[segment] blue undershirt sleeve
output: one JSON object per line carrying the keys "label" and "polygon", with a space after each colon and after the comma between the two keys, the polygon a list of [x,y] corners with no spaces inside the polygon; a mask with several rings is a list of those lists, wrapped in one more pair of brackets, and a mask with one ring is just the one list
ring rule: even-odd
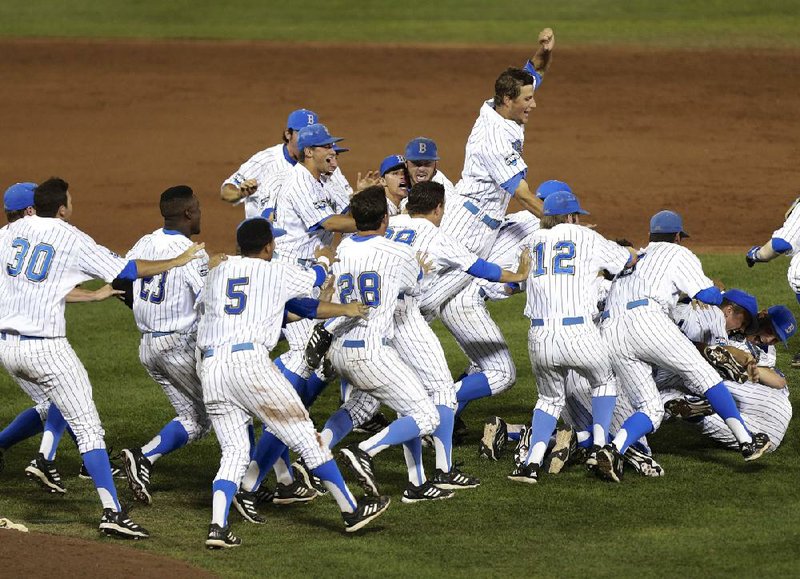
{"label": "blue undershirt sleeve", "polygon": [[467,273],[473,276],[495,282],[499,281],[502,274],[502,268],[498,265],[480,258],[467,270]]}
{"label": "blue undershirt sleeve", "polygon": [[132,281],[136,280],[138,277],[138,269],[136,265],[135,260],[130,260],[123,269],[117,277],[121,279]]}
{"label": "blue undershirt sleeve", "polygon": [[311,319],[316,319],[319,304],[319,300],[311,298],[294,298],[287,301],[285,305],[286,311],[301,317]]}

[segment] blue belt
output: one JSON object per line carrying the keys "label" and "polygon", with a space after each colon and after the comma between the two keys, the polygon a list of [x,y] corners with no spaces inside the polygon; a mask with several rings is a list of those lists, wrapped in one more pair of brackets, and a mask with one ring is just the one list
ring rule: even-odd
{"label": "blue belt", "polygon": [[[581,315],[581,317],[568,317],[562,319],[562,325],[567,326],[575,325],[579,325],[584,323],[584,319]],[[545,324],[545,319],[531,319],[531,327],[543,327]]]}
{"label": "blue belt", "polygon": [[162,337],[163,337],[174,334],[176,332],[151,332],[150,335],[155,338]]}
{"label": "blue belt", "polygon": [[600,319],[604,320],[609,318],[610,317],[610,313],[607,309],[606,311],[603,311],[600,315]]}
{"label": "blue belt", "polygon": [[630,310],[633,309],[643,306],[645,306],[649,304],[649,299],[645,298],[639,300],[631,301],[626,304],[626,309]]}
{"label": "blue belt", "polygon": [[21,341],[38,340],[44,340],[44,337],[32,336],[14,334],[6,332],[0,332],[0,335],[2,335],[2,340],[6,340],[7,336],[18,336]]}
{"label": "blue belt", "polygon": [[[502,225],[502,221],[492,218],[487,215],[483,215],[479,220],[492,229],[498,229]],[[466,201],[463,206],[472,214],[477,215],[480,213],[480,209],[470,201]]]}
{"label": "blue belt", "polygon": [[[232,345],[230,348],[231,353],[242,351],[250,350],[250,351],[254,350],[254,344],[251,342],[245,342]],[[214,348],[210,348],[202,352],[202,358],[206,359],[214,356],[215,352]]]}
{"label": "blue belt", "polygon": [[[342,343],[342,347],[347,348],[364,348],[366,345],[365,340],[346,340]],[[385,345],[389,344],[389,340],[385,338],[381,338],[381,344]]]}

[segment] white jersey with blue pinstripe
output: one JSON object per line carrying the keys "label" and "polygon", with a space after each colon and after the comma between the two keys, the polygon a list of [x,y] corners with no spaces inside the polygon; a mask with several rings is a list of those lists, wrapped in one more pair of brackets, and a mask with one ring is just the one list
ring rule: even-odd
{"label": "white jersey with blue pinstripe", "polygon": [[[505,218],[487,259],[492,262],[507,270],[516,270],[519,262],[519,258],[523,248],[529,245],[529,238],[532,233],[539,229],[540,219],[526,210],[508,214]],[[505,290],[505,284],[476,278],[473,282],[475,291],[483,290],[483,296],[490,300],[501,300],[510,297]]]}
{"label": "white jersey with blue pinstripe", "polygon": [[50,338],[65,336],[66,324],[64,316],[66,295],[77,285],[90,279],[101,279],[110,282],[120,274],[127,264],[126,260],[100,245],[87,235],[61,219],[30,216],[9,224],[0,251],[0,262],[3,266],[3,298],[0,302],[0,330],[11,331],[24,335]]}
{"label": "white jersey with blue pinstripe", "polygon": [[772,234],[772,238],[778,238],[786,241],[793,247],[786,255],[794,256],[800,254],[800,210],[797,209],[800,204],[800,198],[798,198],[786,213],[785,217],[785,221],[781,227]]}
{"label": "white jersey with blue pinstripe", "polygon": [[256,153],[251,158],[244,162],[236,172],[223,182],[223,187],[227,184],[232,184],[239,188],[246,179],[257,179],[258,187],[254,193],[244,199],[245,211],[245,218],[262,216],[265,211],[274,207],[274,196],[276,188],[280,183],[280,179],[275,180],[278,175],[291,169],[295,164],[294,160],[290,158],[285,144],[278,144]]}
{"label": "white jersey with blue pinstripe", "polygon": [[561,223],[549,229],[539,229],[529,237],[532,256],[532,265],[527,281],[527,299],[525,315],[532,319],[542,319],[582,317],[589,322],[597,308],[597,277],[602,269],[614,274],[620,273],[630,259],[630,254],[626,248],[606,239],[595,231],[580,225]]}
{"label": "white jersey with blue pinstripe", "polygon": [[279,339],[286,301],[293,298],[310,296],[316,280],[316,272],[293,265],[280,262],[240,256],[232,256],[209,272],[201,299],[203,311],[198,330],[198,347],[203,350],[224,345],[250,342],[263,345],[270,351]]}
{"label": "white jersey with blue pinstripe", "polygon": [[728,335],[724,313],[719,307],[694,302],[690,304],[679,304],[671,311],[671,317],[682,331],[692,342],[713,345],[728,345]]}
{"label": "white jersey with blue pinstripe", "polygon": [[337,255],[338,261],[333,264],[332,271],[336,277],[336,289],[333,300],[339,303],[361,302],[371,308],[368,320],[359,320],[342,335],[343,340],[364,341],[367,347],[379,347],[385,339],[390,340],[394,335],[394,314],[401,294],[414,292],[422,273],[413,248],[406,244],[393,242],[382,236],[366,236],[354,235],[339,244]]}
{"label": "white jersey with blue pinstripe", "polygon": [[[133,311],[137,326],[142,333],[165,332],[192,333],[196,328],[198,316],[195,303],[203,287],[208,270],[208,255],[203,251],[200,258],[156,276],[138,279],[134,284],[133,299]],[[159,229],[142,237],[127,254],[127,259],[141,259],[154,260],[169,259],[179,255],[191,245],[191,240],[179,232]]]}
{"label": "white jersey with blue pinstripe", "polygon": [[713,286],[713,282],[704,274],[700,260],[688,249],[677,244],[665,242],[651,242],[640,254],[639,260],[632,269],[623,271],[614,282],[606,302],[606,310],[612,313],[623,313],[628,307],[629,303],[644,299],[651,300],[665,313],[669,314],[676,305],[681,292],[693,298],[700,291]]}

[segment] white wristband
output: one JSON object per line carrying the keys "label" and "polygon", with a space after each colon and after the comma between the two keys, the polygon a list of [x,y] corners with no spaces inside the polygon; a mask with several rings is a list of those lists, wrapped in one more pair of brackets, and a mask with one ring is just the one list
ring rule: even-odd
{"label": "white wristband", "polygon": [[315,260],[326,267],[326,269],[330,269],[331,263],[327,256],[322,255]]}

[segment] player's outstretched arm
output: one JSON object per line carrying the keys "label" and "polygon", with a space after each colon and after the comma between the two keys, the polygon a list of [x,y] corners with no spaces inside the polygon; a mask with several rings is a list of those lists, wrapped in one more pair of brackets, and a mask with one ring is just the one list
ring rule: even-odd
{"label": "player's outstretched arm", "polygon": [[[184,252],[175,258],[164,260],[134,260],[131,262],[135,264],[135,276],[132,278],[139,278],[155,276],[170,269],[184,265],[195,259],[200,258],[205,245],[204,243],[193,243]],[[120,275],[120,277],[127,278],[131,278],[130,275]],[[132,272],[124,272],[123,273],[129,274]]]}
{"label": "player's outstretched arm", "polygon": [[235,203],[242,199],[251,195],[258,189],[258,181],[254,179],[247,179],[238,187],[231,183],[224,183],[219,194],[222,200],[230,203]]}
{"label": "player's outstretched arm", "polygon": [[362,303],[358,302],[354,302],[347,304],[342,304],[327,302],[320,302],[317,311],[317,319],[325,319],[339,317],[356,318],[367,319],[369,314],[370,308]]}
{"label": "player's outstretched arm", "polygon": [[522,179],[514,192],[514,197],[522,207],[536,216],[541,218],[543,209],[543,201],[537,197],[530,189],[525,179]]}
{"label": "player's outstretched arm", "polygon": [[752,267],[757,263],[768,262],[792,249],[792,245],[782,239],[774,238],[762,246],[754,246],[746,253],[746,260],[748,267]]}
{"label": "player's outstretched arm", "polygon": [[503,270],[499,281],[505,283],[521,283],[525,281],[529,275],[531,264],[531,253],[528,248],[524,248],[520,256],[518,267],[516,273],[508,270]]}
{"label": "player's outstretched arm", "polygon": [[76,303],[97,302],[102,301],[110,297],[124,295],[125,291],[113,289],[111,285],[107,284],[97,290],[88,290],[80,287],[76,287],[67,294],[66,299],[66,303]]}
{"label": "player's outstretched arm", "polygon": [[354,219],[349,215],[332,215],[318,225],[327,231],[343,233],[353,233],[357,231]]}
{"label": "player's outstretched arm", "polygon": [[537,50],[535,54],[531,57],[530,61],[533,65],[535,70],[541,75],[545,73],[549,67],[551,62],[552,53],[555,43],[554,31],[550,28],[545,28],[539,33]]}

